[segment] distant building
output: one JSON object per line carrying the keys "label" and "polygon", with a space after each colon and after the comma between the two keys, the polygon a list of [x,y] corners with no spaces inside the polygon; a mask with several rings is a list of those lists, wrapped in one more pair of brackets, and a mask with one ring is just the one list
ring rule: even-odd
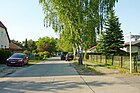
{"label": "distant building", "polygon": [[87,53],[91,53],[92,51],[92,53],[96,51],[96,46],[94,46],[90,48],[87,50]]}
{"label": "distant building", "polygon": [[[140,40],[135,40],[137,41],[132,41],[131,44],[131,52],[138,52],[138,58],[140,61]],[[129,46],[129,42],[127,42],[128,43],[125,43],[126,50],[128,53],[130,49]]]}
{"label": "distant building", "polygon": [[0,50],[2,48],[6,49],[4,48],[9,48],[10,39],[8,34],[7,29],[1,21],[0,22]]}
{"label": "distant building", "polygon": [[[138,52],[138,51],[140,48],[140,40],[136,40],[138,41],[132,41],[131,44],[131,51],[134,52]],[[129,50],[129,42],[128,42],[126,43],[125,44],[125,45],[127,49],[126,51],[129,52],[130,48]]]}
{"label": "distant building", "polygon": [[17,52],[21,53],[25,50],[27,50],[27,48],[23,46],[22,45],[11,41],[9,45],[9,50],[14,53],[19,53]]}

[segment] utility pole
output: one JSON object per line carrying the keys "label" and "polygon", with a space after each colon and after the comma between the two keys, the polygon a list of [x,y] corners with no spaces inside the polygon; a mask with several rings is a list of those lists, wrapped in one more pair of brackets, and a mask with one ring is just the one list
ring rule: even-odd
{"label": "utility pole", "polygon": [[132,73],[132,65],[131,52],[131,31],[130,34],[129,38],[130,42],[129,41],[130,45],[129,43],[130,48],[129,46],[130,50],[130,73]]}

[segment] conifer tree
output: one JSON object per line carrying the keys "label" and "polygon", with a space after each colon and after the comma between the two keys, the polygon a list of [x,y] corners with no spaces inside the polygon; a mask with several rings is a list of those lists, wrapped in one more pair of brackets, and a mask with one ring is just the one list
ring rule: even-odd
{"label": "conifer tree", "polygon": [[110,14],[106,22],[105,27],[106,30],[105,31],[104,41],[105,45],[104,47],[106,50],[108,54],[112,54],[112,66],[113,64],[114,55],[118,54],[117,55],[121,53],[121,48],[123,48],[124,40],[123,36],[123,32],[120,27],[121,24],[119,23],[119,19],[116,15],[115,17],[115,13],[113,9],[110,11]]}
{"label": "conifer tree", "polygon": [[105,26],[106,31],[105,32],[105,39],[104,37],[106,45],[106,50],[107,48],[108,52],[110,52],[114,54],[115,53],[119,53],[121,48],[122,48],[124,43],[123,32],[120,28],[120,24],[121,25],[119,22],[119,18],[116,16],[115,15],[113,8],[110,12],[110,14],[106,23]]}

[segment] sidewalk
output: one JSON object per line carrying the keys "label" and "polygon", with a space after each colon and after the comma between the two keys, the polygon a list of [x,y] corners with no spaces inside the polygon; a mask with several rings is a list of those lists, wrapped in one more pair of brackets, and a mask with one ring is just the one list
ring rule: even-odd
{"label": "sidewalk", "polygon": [[94,74],[90,75],[86,75],[82,74],[80,75],[87,84],[93,91],[94,89],[94,93],[140,93],[140,76],[135,76],[125,75],[119,74],[119,71],[110,69],[103,67],[101,67],[95,64],[86,62],[84,64],[91,66],[93,66],[99,71],[104,74],[102,75],[98,75]]}
{"label": "sidewalk", "polygon": [[117,70],[110,69],[103,67],[99,66],[96,64],[88,62],[84,62],[84,64],[96,67],[97,70],[105,74],[118,74],[120,72]]}
{"label": "sidewalk", "polygon": [[5,76],[14,72],[20,68],[22,67],[9,67],[4,64],[0,64],[0,79],[1,77],[5,77]]}
{"label": "sidewalk", "polygon": [[4,77],[4,76],[8,74],[5,72],[5,71],[7,67],[5,64],[0,64],[0,77]]}
{"label": "sidewalk", "polygon": [[95,76],[82,76],[82,77],[89,87],[93,90],[94,90],[94,93],[140,93],[140,89],[131,85],[126,82],[124,82],[124,81],[117,78],[110,76],[102,75],[99,75]]}

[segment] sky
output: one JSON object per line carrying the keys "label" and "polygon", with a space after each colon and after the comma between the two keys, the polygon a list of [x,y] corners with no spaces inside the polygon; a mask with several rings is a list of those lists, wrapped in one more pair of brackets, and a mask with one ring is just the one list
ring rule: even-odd
{"label": "sky", "polygon": [[[140,27],[139,29],[140,25],[140,0],[117,0],[120,2],[116,3],[115,9],[116,13],[115,11],[117,17],[119,17],[119,21],[121,24],[121,28],[123,31],[124,35],[125,35],[131,32],[132,35],[140,35]],[[128,38],[124,38],[124,39],[128,41]]]}
{"label": "sky", "polygon": [[21,41],[25,41],[26,37],[29,41],[29,39],[36,41],[41,37],[43,37],[47,36],[56,38],[59,36],[50,28],[52,27],[48,28],[44,27],[43,18],[44,20],[44,14],[42,8],[43,7],[39,4],[39,0],[0,0],[0,20],[7,28],[8,33],[11,40],[17,40],[21,42]]}
{"label": "sky", "polygon": [[[43,14],[42,8],[38,1],[40,0],[0,0],[0,19],[7,28],[8,32],[9,35],[11,40],[25,41],[26,37],[28,40],[31,39],[35,41],[42,37],[48,36],[56,38],[60,37],[53,31],[51,27],[49,28],[44,27],[43,21],[44,17],[44,12]],[[133,34],[139,34],[140,36],[140,28],[139,30],[140,22],[140,0],[117,0],[120,2],[116,3],[115,10],[116,16],[119,17],[119,20],[121,24],[121,29],[122,29],[124,34],[126,34],[130,32]]]}

